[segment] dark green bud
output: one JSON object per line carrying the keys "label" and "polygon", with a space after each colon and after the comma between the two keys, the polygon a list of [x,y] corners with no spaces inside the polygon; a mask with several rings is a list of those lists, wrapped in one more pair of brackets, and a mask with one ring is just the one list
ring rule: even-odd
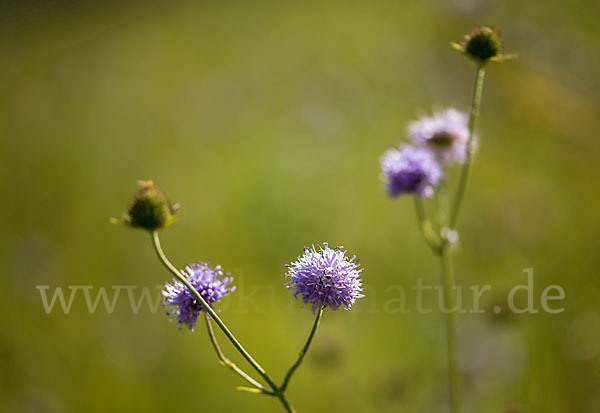
{"label": "dark green bud", "polygon": [[485,62],[492,58],[496,58],[500,53],[502,45],[502,41],[499,35],[494,28],[487,26],[480,26],[472,31],[470,34],[465,37],[465,44],[464,48],[466,53],[471,57]]}
{"label": "dark green bud", "polygon": [[454,48],[464,53],[468,56],[481,64],[485,64],[489,61],[501,61],[511,59],[517,56],[513,54],[509,55],[502,54],[502,40],[497,30],[490,26],[483,25],[476,28],[469,34],[465,36],[464,41],[460,43],[450,43]]}
{"label": "dark green bud", "polygon": [[122,221],[134,227],[152,231],[169,226],[176,219],[174,215],[178,205],[172,205],[166,194],[155,187],[152,181],[139,181],[140,189],[135,195],[126,213],[123,217]]}

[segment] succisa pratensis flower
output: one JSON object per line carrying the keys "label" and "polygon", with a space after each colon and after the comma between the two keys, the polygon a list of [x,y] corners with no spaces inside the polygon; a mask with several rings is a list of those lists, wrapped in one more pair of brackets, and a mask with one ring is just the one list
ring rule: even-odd
{"label": "succisa pratensis flower", "polygon": [[467,145],[469,138],[468,119],[466,114],[453,108],[449,108],[443,111],[434,113],[432,116],[424,116],[408,124],[408,133],[415,145],[430,150],[438,159],[443,164],[449,165],[455,163],[463,163],[466,157]]}
{"label": "succisa pratensis flower", "polygon": [[426,198],[430,198],[433,194],[433,189],[437,184],[442,175],[442,170],[438,162],[432,152],[423,148],[402,145],[397,149],[393,148],[386,151],[380,159],[382,171],[382,178],[391,197],[395,197],[407,193],[415,193],[420,196]]}
{"label": "succisa pratensis flower", "polygon": [[312,311],[314,312],[321,307],[328,307],[335,310],[342,306],[346,309],[350,309],[356,299],[364,297],[362,290],[362,281],[359,277],[363,270],[359,265],[356,256],[348,257],[343,247],[330,248],[326,242],[321,246],[305,247],[303,255],[287,266],[285,277],[289,277],[290,281],[284,284],[289,289],[294,291],[293,295],[302,299],[304,303],[312,305]]}
{"label": "succisa pratensis flower", "polygon": [[[224,296],[234,291],[236,286],[228,286],[233,280],[228,273],[224,273],[221,266],[212,267],[209,263],[199,262],[187,266],[180,272],[198,292],[205,301],[210,305],[218,301]],[[172,283],[167,283],[162,293],[163,297],[163,304],[167,310],[167,314],[175,321],[179,323],[180,327],[185,326],[191,330],[195,327],[199,313],[204,311],[201,305],[194,297],[186,286],[176,279],[172,279]]]}

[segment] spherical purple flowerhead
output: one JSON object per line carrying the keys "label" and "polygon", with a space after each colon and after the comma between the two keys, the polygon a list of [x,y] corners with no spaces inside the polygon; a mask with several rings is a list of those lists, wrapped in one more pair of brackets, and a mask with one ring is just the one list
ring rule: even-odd
{"label": "spherical purple flowerhead", "polygon": [[290,281],[284,284],[289,289],[294,291],[294,297],[300,296],[304,303],[311,304],[313,313],[322,306],[336,310],[343,305],[347,310],[354,304],[356,299],[364,297],[361,293],[362,289],[362,281],[359,277],[362,271],[355,256],[348,258],[342,247],[329,248],[327,243],[323,243],[323,247],[319,245],[311,248],[305,247],[303,256],[299,257],[296,261],[286,266],[287,270],[285,277],[289,277]]}
{"label": "spherical purple flowerhead", "polygon": [[[232,280],[228,273],[224,274],[221,266],[211,267],[209,263],[200,262],[186,266],[185,270],[181,270],[182,274],[200,294],[209,305],[220,300],[220,298],[235,290],[234,286],[228,287]],[[167,283],[162,293],[163,297],[163,304],[167,310],[167,314],[173,320],[179,322],[180,328],[184,325],[191,330],[195,327],[198,316],[200,312],[204,312],[203,308],[190,292],[185,285],[176,279],[172,279],[172,283]]]}
{"label": "spherical purple flowerhead", "polygon": [[466,114],[455,109],[450,108],[442,112],[434,113],[433,116],[426,116],[421,118],[417,121],[410,122],[408,126],[408,133],[417,146],[424,147],[432,151],[442,161],[448,164],[457,163],[463,163],[466,157],[467,143],[469,138],[468,121]]}
{"label": "spherical purple flowerhead", "polygon": [[436,186],[442,174],[440,166],[434,155],[429,151],[425,149],[408,146],[402,146],[398,149],[388,149],[380,159],[382,170],[382,177],[386,184],[387,190],[390,196],[395,197],[405,193],[409,193],[413,192],[422,197],[428,198],[433,195],[433,191],[432,187]]}

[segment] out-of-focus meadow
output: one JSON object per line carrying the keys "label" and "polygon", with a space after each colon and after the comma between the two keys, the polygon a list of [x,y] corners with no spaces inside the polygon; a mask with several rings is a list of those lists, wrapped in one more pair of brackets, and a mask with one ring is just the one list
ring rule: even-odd
{"label": "out-of-focus meadow", "polygon": [[[284,266],[312,242],[340,243],[362,260],[366,296],[350,311],[327,311],[308,357],[291,384],[288,396],[299,412],[446,412],[445,321],[441,313],[417,314],[413,286],[419,277],[428,285],[439,284],[438,265],[418,232],[410,198],[390,200],[381,187],[378,159],[385,149],[404,141],[406,122],[435,108],[450,105],[468,109],[475,66],[448,46],[479,22],[501,27],[507,51],[520,53],[519,60],[489,66],[479,127],[479,150],[460,222],[461,246],[456,262],[458,284],[493,286],[481,303],[487,314],[464,314],[459,321],[466,412],[596,413],[600,404],[600,224],[598,185],[600,174],[600,39],[598,2],[452,0],[448,1],[206,2],[26,2],[1,6],[0,43],[0,255],[2,267],[0,350],[0,411],[8,412],[282,411],[275,399],[236,392],[240,379],[219,365],[203,329],[180,331],[159,309],[155,314],[144,304],[136,315],[123,289],[111,315],[102,304],[91,315],[80,288],[67,315],[58,305],[46,315],[38,286],[60,287],[89,286],[92,299],[100,287],[137,286],[135,297],[147,286],[154,296],[169,276],[155,258],[147,234],[108,223],[124,211],[139,179],[152,179],[181,205],[181,220],[163,233],[163,246],[176,264],[209,259],[234,273],[238,290],[220,304],[222,317],[266,369],[279,380],[296,357],[314,317],[282,287]],[[543,288],[556,283],[564,288],[563,314],[494,314],[496,304],[505,309],[508,290],[526,280],[524,268],[534,268],[534,299],[537,308]],[[406,314],[399,312],[401,287],[406,291]],[[233,360],[243,362],[222,338],[223,347]]]}

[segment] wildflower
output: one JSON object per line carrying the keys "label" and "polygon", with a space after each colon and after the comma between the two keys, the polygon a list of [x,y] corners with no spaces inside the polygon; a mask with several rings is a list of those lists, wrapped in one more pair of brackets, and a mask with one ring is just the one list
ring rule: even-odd
{"label": "wildflower", "polygon": [[410,122],[408,126],[408,132],[414,143],[418,146],[426,148],[430,150],[437,156],[439,160],[446,164],[459,163],[463,163],[466,157],[467,145],[469,137],[468,120],[466,114],[455,109],[449,108],[442,112],[434,113],[433,116],[426,116],[422,117],[417,121]]}
{"label": "wildflower", "polygon": [[440,166],[432,153],[426,149],[413,147],[404,145],[397,149],[388,149],[380,159],[382,170],[382,177],[385,181],[388,193],[391,197],[395,197],[405,193],[413,192],[422,197],[428,198],[433,195],[433,189],[437,184],[442,174]]}
{"label": "wildflower", "polygon": [[299,257],[296,261],[286,266],[287,270],[285,277],[289,277],[290,281],[284,284],[289,289],[294,291],[294,297],[300,296],[305,304],[312,304],[312,311],[314,312],[321,307],[329,307],[336,311],[342,304],[347,310],[354,304],[356,299],[364,297],[362,293],[362,281],[359,277],[362,271],[355,256],[348,258],[343,247],[329,248],[328,244],[324,242],[323,246],[319,245],[311,248],[305,247],[303,256]]}
{"label": "wildflower", "polygon": [[[169,226],[176,219],[174,214],[179,205],[172,205],[165,193],[154,187],[153,181],[138,181],[138,184],[141,188],[135,195],[127,211],[120,221],[133,227],[140,228],[152,231]],[[118,220],[113,219],[113,222],[120,222]]]}
{"label": "wildflower", "polygon": [[[186,266],[181,272],[182,274],[198,292],[205,301],[212,307],[212,303],[217,302],[224,296],[235,290],[234,286],[228,287],[232,280],[228,273],[224,274],[221,266],[211,267],[209,263],[200,262]],[[162,293],[163,297],[163,304],[167,310],[167,314],[175,321],[179,322],[180,328],[184,325],[191,330],[195,327],[198,315],[204,310],[185,285],[176,279],[173,279],[172,284],[167,283]]]}

